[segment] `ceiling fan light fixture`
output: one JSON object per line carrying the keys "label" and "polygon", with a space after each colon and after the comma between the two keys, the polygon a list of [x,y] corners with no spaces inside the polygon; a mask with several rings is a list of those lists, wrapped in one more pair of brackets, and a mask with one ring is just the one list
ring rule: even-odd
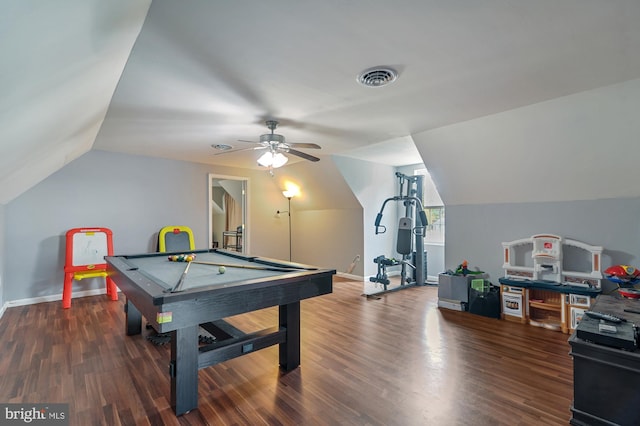
{"label": "ceiling fan light fixture", "polygon": [[278,152],[274,154],[273,152],[269,151],[264,153],[261,157],[259,157],[257,161],[260,166],[274,168],[278,168],[284,166],[288,162],[288,158],[283,154]]}
{"label": "ceiling fan light fixture", "polygon": [[258,158],[257,162],[260,166],[267,167],[271,166],[273,161],[273,153],[269,151],[270,152],[265,152],[263,155]]}
{"label": "ceiling fan light fixture", "polygon": [[382,66],[379,66],[371,68],[365,70],[358,75],[357,80],[359,83],[367,87],[381,87],[389,84],[395,81],[398,76],[398,72],[393,68]]}
{"label": "ceiling fan light fixture", "polygon": [[272,167],[274,168],[278,168],[284,165],[288,162],[288,157],[281,153],[277,153],[273,156],[273,160]]}

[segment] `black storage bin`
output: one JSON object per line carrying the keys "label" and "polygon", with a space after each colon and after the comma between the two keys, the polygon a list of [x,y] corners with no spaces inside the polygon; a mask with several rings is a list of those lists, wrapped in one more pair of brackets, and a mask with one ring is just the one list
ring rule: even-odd
{"label": "black storage bin", "polygon": [[468,312],[492,318],[500,318],[500,298],[499,287],[495,286],[490,286],[488,291],[478,291],[472,288],[469,289],[469,297]]}

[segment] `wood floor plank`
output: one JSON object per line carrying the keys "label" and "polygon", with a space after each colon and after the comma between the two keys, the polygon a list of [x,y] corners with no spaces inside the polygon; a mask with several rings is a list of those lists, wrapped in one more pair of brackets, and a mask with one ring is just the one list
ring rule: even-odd
{"label": "wood floor plank", "polygon": [[[362,283],[335,277],[334,294],[302,301],[301,366],[287,374],[279,371],[277,347],[272,347],[199,371],[199,409],[175,418],[169,402],[169,345],[156,346],[142,336],[124,336],[124,297],[115,303],[103,295],[73,300],[72,308],[64,311],[58,302],[8,308],[0,322],[0,401],[17,403],[62,402],[70,404],[70,425],[453,425],[568,425],[572,395],[572,365],[566,334],[437,307],[437,287],[415,287],[374,298],[362,297]],[[271,308],[228,319],[235,326],[248,332],[277,324],[277,309]]]}

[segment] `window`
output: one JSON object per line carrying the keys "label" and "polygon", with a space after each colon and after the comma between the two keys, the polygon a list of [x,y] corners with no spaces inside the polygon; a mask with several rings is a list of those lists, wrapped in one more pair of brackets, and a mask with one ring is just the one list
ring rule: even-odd
{"label": "window", "polygon": [[429,224],[426,230],[425,243],[444,243],[445,217],[445,211],[444,206],[440,206],[436,207],[426,207],[424,208]]}
{"label": "window", "polygon": [[414,171],[414,175],[423,175],[423,195],[422,199],[423,207],[429,223],[426,230],[425,243],[429,243],[444,244],[445,222],[445,207],[434,183],[427,169],[418,169]]}

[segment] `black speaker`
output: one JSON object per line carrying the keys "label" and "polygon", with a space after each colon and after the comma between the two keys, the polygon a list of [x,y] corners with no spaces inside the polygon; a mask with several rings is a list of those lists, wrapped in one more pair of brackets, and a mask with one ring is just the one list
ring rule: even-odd
{"label": "black speaker", "polygon": [[469,290],[469,312],[491,318],[500,318],[500,300],[499,287],[490,286],[489,290],[484,292],[478,291],[471,288]]}

